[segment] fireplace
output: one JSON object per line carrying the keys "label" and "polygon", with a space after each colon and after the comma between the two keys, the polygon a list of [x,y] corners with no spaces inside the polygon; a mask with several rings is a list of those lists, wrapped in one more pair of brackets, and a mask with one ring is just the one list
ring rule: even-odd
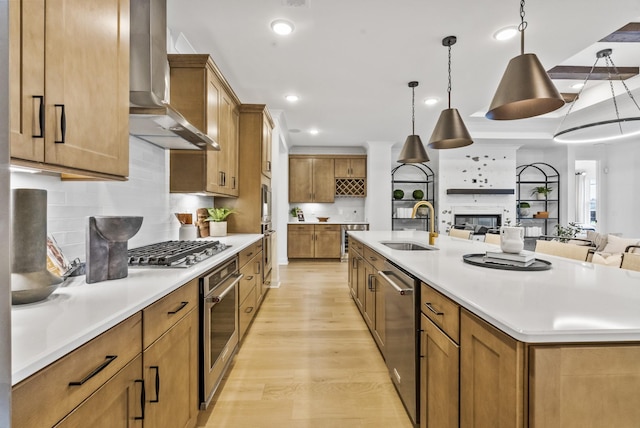
{"label": "fireplace", "polygon": [[499,233],[502,217],[500,214],[486,214],[454,214],[454,228],[461,229],[472,230],[475,235],[483,235],[487,233]]}

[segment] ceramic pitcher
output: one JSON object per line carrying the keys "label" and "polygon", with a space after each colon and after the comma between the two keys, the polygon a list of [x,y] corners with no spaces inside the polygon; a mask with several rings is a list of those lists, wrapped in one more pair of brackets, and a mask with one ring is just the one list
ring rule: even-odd
{"label": "ceramic pitcher", "polygon": [[502,226],[500,229],[500,240],[501,250],[506,253],[518,253],[522,251],[524,247],[524,228],[520,227]]}

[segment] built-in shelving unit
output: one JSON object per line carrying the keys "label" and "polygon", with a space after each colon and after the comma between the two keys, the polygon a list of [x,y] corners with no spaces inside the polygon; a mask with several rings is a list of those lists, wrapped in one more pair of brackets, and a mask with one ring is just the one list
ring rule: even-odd
{"label": "built-in shelving unit", "polygon": [[483,189],[475,188],[467,188],[463,189],[455,188],[447,189],[446,193],[449,194],[472,195],[487,195],[491,194],[496,195],[512,195],[516,192],[514,189],[482,188]]}
{"label": "built-in shelving unit", "polygon": [[[559,223],[560,201],[559,193],[560,187],[560,176],[558,171],[552,166],[546,163],[539,162],[516,167],[516,194],[517,220],[525,229],[525,239],[534,240],[541,235],[552,235],[555,231],[555,226]],[[534,188],[543,186],[552,188],[551,192],[544,198],[540,198],[535,195]],[[548,212],[548,217],[534,217],[539,212]],[[528,203],[530,208],[520,208],[522,202]]]}
{"label": "built-in shelving unit", "polygon": [[[416,203],[422,200],[431,202],[434,207],[435,212],[437,213],[435,198],[435,178],[433,170],[424,164],[401,164],[392,170],[392,203],[391,224],[392,230],[406,230],[410,229],[427,231],[429,223],[429,218],[427,206],[417,212],[416,218],[412,219],[409,214],[404,213],[405,210],[411,210]],[[394,199],[393,192],[396,190],[402,190],[404,194],[403,198]],[[413,198],[413,192],[420,189],[423,193],[423,197],[420,199]]]}

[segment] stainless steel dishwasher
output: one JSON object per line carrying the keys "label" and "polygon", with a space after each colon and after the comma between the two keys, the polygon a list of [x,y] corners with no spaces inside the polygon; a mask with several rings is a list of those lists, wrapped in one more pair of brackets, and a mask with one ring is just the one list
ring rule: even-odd
{"label": "stainless steel dishwasher", "polygon": [[417,410],[419,397],[417,379],[419,364],[417,352],[419,337],[419,329],[416,304],[418,285],[416,280],[399,267],[387,261],[383,271],[378,272],[384,292],[385,304],[385,332],[386,336],[385,351],[386,364],[393,383],[414,425],[419,423]]}

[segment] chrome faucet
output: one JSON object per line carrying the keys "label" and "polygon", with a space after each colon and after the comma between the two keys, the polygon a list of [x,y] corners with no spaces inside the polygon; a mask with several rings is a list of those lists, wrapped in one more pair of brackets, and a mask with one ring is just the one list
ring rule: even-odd
{"label": "chrome faucet", "polygon": [[422,206],[427,206],[430,212],[429,217],[429,245],[434,246],[435,244],[435,238],[438,237],[438,233],[435,230],[435,211],[433,206],[430,202],[426,201],[420,201],[414,205],[411,218],[415,218],[418,208]]}

